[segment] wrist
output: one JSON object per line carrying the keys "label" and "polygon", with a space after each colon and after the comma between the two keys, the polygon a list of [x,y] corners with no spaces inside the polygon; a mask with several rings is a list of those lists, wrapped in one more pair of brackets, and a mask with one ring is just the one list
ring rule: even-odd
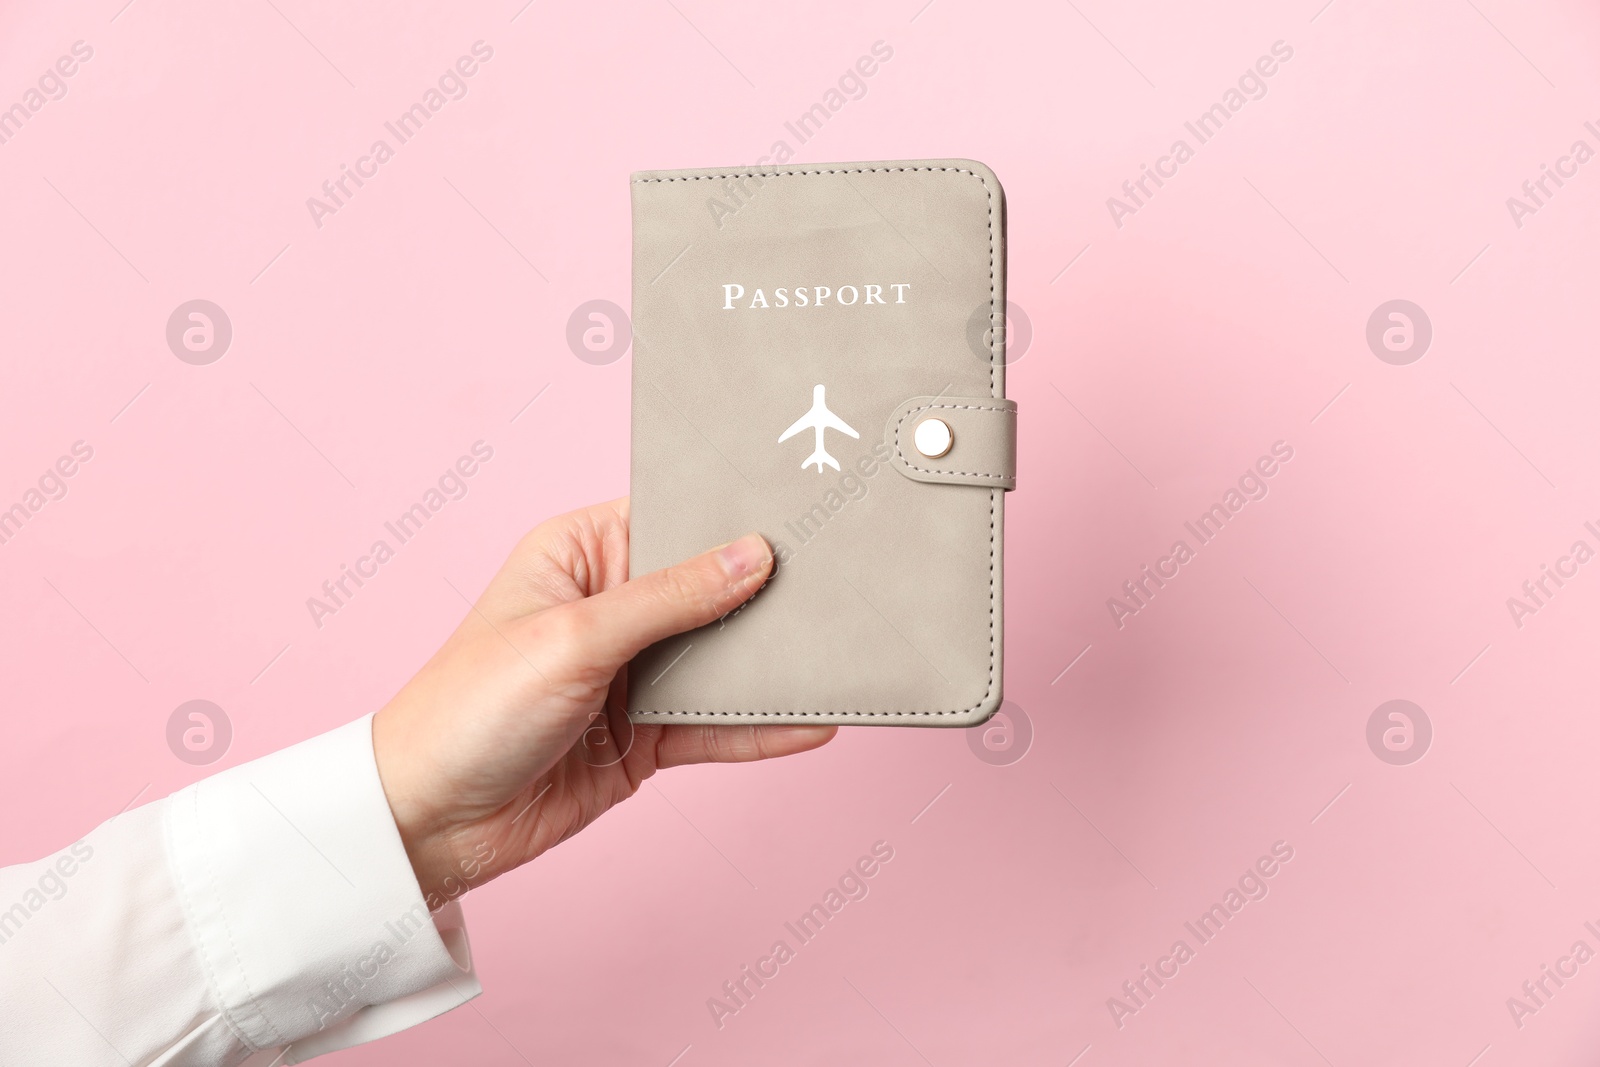
{"label": "wrist", "polygon": [[390,707],[374,715],[372,726],[374,754],[379,776],[392,817],[422,894],[430,910],[437,910],[436,900],[444,902],[444,882],[452,866],[441,825],[429,806],[412,784],[403,736],[395,720],[396,716]]}

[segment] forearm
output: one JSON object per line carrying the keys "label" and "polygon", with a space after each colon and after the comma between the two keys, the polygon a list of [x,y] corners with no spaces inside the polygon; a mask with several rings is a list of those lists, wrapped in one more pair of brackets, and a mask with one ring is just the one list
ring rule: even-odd
{"label": "forearm", "polygon": [[123,814],[45,860],[0,870],[0,978],[0,1063],[152,1062],[194,1066],[238,1063],[254,1052],[292,1046],[287,1063],[393,1032],[455,1006],[478,992],[456,907],[430,917],[390,817],[373,762],[366,719],[196,784],[163,800]]}

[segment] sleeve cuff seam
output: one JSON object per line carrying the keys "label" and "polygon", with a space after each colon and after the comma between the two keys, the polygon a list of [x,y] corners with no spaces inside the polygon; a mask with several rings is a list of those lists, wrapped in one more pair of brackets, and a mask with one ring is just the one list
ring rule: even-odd
{"label": "sleeve cuff seam", "polygon": [[[175,861],[178,846],[171,817],[172,805],[182,802],[192,803],[198,820],[200,782],[166,799],[167,808],[162,819],[169,871],[175,886],[183,915],[220,1016],[240,1043],[252,1053],[271,1047],[259,1045],[251,1040],[241,1023],[235,1017],[235,1009],[223,994],[212,957],[212,945],[205,933],[181,864]],[[249,985],[225,916],[219,918],[228,937],[234,963],[247,989]],[[276,1034],[276,1030],[255,1003],[252,991],[249,1006]],[[215,872],[211,857],[205,854],[204,861],[213,881],[212,892],[215,897]],[[204,853],[203,841],[191,841],[192,847]]]}

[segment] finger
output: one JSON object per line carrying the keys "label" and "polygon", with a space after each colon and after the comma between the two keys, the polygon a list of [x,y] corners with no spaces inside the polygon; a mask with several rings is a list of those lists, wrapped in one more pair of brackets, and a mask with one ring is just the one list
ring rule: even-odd
{"label": "finger", "polygon": [[627,580],[629,498],[623,497],[592,505],[542,521],[519,540],[476,604],[479,609],[498,623],[508,623]]}
{"label": "finger", "polygon": [[571,651],[591,665],[614,671],[648,646],[667,637],[713,622],[749,599],[770,573],[773,561],[771,549],[761,535],[752,533],[688,560],[632,580],[598,594],[551,610],[563,613],[577,647]]}
{"label": "finger", "polygon": [[729,725],[686,725],[665,726],[657,742],[657,765],[662,768],[697,763],[728,763],[747,762],[791,755],[821,747],[837,734],[838,726],[801,724]]}

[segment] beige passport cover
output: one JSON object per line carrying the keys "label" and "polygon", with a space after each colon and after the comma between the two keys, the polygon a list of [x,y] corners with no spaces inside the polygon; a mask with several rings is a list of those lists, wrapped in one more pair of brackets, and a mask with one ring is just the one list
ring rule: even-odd
{"label": "beige passport cover", "polygon": [[776,573],[744,607],[711,625],[654,645],[630,669],[627,710],[635,721],[694,723],[784,721],[878,725],[965,726],[986,720],[1002,702],[1003,494],[1015,485],[1016,407],[1004,398],[1004,206],[1001,186],[987,166],[969,160],[922,160],[636,173],[633,177],[632,575],[648,573],[756,529],[775,547]]}

